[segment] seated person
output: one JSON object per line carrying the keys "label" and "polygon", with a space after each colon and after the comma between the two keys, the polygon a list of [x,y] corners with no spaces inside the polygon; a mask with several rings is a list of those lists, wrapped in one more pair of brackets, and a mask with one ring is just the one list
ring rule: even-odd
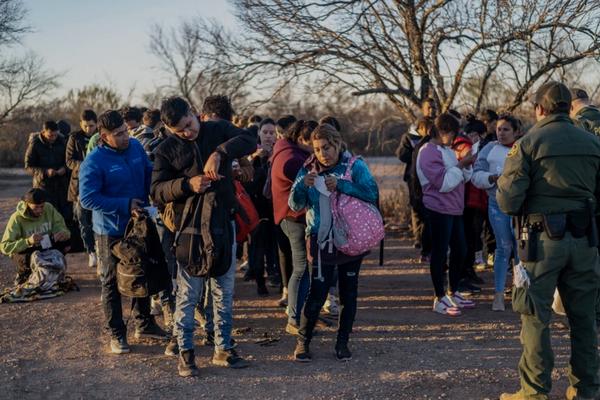
{"label": "seated person", "polygon": [[11,215],[0,243],[0,253],[10,257],[15,262],[17,269],[15,284],[19,285],[27,281],[31,272],[30,262],[31,254],[36,250],[43,250],[43,240],[46,234],[51,243],[51,247],[66,253],[69,249],[70,233],[62,216],[50,203],[46,202],[46,194],[43,189],[35,188],[29,190],[18,204],[15,212]]}

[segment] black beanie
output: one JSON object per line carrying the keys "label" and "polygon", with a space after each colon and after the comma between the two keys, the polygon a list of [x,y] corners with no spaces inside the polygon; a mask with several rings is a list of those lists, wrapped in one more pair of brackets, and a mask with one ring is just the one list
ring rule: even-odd
{"label": "black beanie", "polygon": [[22,200],[28,203],[38,205],[44,203],[46,200],[46,193],[43,189],[37,188],[33,188],[31,189],[30,189],[23,195]]}

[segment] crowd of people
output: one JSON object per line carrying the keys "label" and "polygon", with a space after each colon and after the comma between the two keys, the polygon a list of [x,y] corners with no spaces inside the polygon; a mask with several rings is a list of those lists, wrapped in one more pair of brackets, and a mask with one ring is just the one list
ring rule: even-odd
{"label": "crowd of people", "polygon": [[[205,99],[199,117],[182,97],[165,98],[159,109],[124,108],[96,114],[92,109],[81,112],[80,130],[71,133],[64,122],[45,121],[40,132],[30,137],[24,166],[33,177],[33,188],[24,195],[7,226],[0,247],[17,265],[16,285],[26,282],[31,271],[30,258],[47,236],[62,253],[70,251],[74,236],[80,237],[90,267],[96,269],[101,283],[102,302],[111,353],[121,354],[130,352],[122,308],[122,284],[119,280],[120,259],[114,247],[130,236],[132,219],[150,217],[162,244],[161,257],[170,278],[154,293],[132,298],[134,337],[167,340],[165,355],[178,357],[178,373],[182,376],[197,376],[193,336],[199,323],[205,332],[204,344],[214,347],[213,364],[231,368],[246,368],[250,363],[237,353],[232,331],[235,272],[239,261],[246,280],[255,280],[258,297],[270,294],[267,285],[281,292],[280,305],[286,308],[285,332],[296,336],[295,361],[311,362],[310,344],[321,312],[339,316],[334,354],[341,362],[352,358],[349,341],[357,309],[358,276],[366,251],[348,252],[336,221],[343,206],[342,195],[375,208],[379,199],[378,188],[366,162],[346,149],[339,121],[330,115],[317,120],[299,120],[290,114],[276,119],[255,115],[249,118],[237,117],[227,96],[211,96]],[[487,110],[478,117],[451,110],[438,114],[434,99],[423,101],[422,115],[401,139],[397,155],[406,165],[404,176],[409,190],[414,247],[420,249],[421,262],[429,264],[434,294],[433,311],[453,318],[476,306],[473,295],[481,292],[480,266],[491,262],[494,274],[492,311],[504,311],[509,273],[530,287],[525,294],[518,285],[512,288],[513,308],[523,314],[523,325],[528,324],[531,353],[525,352],[521,364],[522,390],[511,400],[548,392],[547,363],[536,369],[533,365],[548,352],[546,295],[557,287],[574,332],[579,326],[588,340],[590,305],[582,312],[577,290],[562,282],[567,272],[539,289],[548,261],[532,254],[542,249],[550,254],[556,249],[534,239],[543,232],[561,244],[566,233],[598,245],[593,212],[582,214],[585,195],[600,193],[596,187],[597,138],[582,132],[599,133],[600,113],[583,89],[567,90],[562,84],[552,83],[541,87],[535,99],[536,124],[527,133],[518,117]],[[598,368],[597,355],[584,354],[585,341],[573,344],[579,368]],[[554,124],[569,133],[570,147],[557,151],[561,143],[541,138]],[[597,303],[597,278],[588,278],[585,299]],[[590,391],[600,382],[586,381],[572,390]],[[586,159],[596,173],[574,173]],[[535,195],[544,190],[560,199],[556,202]],[[553,164],[565,157],[565,171]],[[587,260],[589,271],[596,271],[598,264]],[[163,313],[162,328],[153,316]],[[552,229],[563,230],[555,238]]]}
{"label": "crowd of people", "polygon": [[[3,236],[1,250],[17,263],[17,285],[26,282],[31,271],[29,256],[41,247],[40,242],[45,235],[64,253],[73,249],[75,237],[79,237],[90,267],[95,269],[100,279],[102,303],[111,352],[118,354],[130,352],[122,307],[123,284],[119,277],[120,253],[114,250],[120,242],[131,239],[133,219],[147,214],[153,222],[161,242],[165,264],[171,278],[156,294],[133,298],[131,308],[135,339],[167,339],[165,354],[179,357],[178,370],[181,377],[198,375],[194,352],[194,334],[199,324],[204,330],[203,344],[214,346],[213,364],[233,368],[246,368],[250,363],[236,352],[232,332],[234,285],[238,260],[246,280],[255,280],[258,296],[269,295],[268,285],[283,294],[278,304],[286,308],[285,331],[298,338],[293,358],[304,363],[311,360],[309,346],[321,311],[340,318],[335,350],[338,361],[352,359],[348,343],[357,308],[358,273],[366,251],[348,256],[337,249],[332,236],[333,215],[329,199],[336,191],[376,206],[379,191],[366,163],[346,150],[339,122],[329,115],[319,121],[299,120],[290,114],[277,119],[255,115],[247,120],[236,116],[227,96],[206,97],[199,117],[185,100],[177,96],[164,100],[160,109],[141,109],[134,107],[106,111],[99,115],[89,108],[81,113],[78,132],[61,132],[56,121],[44,122],[41,132],[31,135],[25,159],[25,167],[33,176],[33,188],[24,195]],[[254,209],[257,223],[245,232],[245,226]],[[252,210],[246,209],[239,196],[249,197]],[[163,315],[162,327],[156,322],[155,315]]]}

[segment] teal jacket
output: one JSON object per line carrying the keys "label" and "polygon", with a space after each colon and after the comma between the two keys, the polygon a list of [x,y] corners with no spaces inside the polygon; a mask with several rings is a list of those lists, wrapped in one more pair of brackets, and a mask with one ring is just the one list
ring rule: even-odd
{"label": "teal jacket", "polygon": [[341,154],[337,165],[330,169],[325,170],[317,160],[314,155],[310,157],[299,171],[293,184],[288,202],[291,209],[296,212],[306,208],[307,234],[318,234],[320,220],[319,213],[319,193],[317,189],[313,187],[307,187],[304,183],[304,178],[307,173],[312,170],[316,170],[320,176],[334,175],[338,178],[337,185],[337,190],[342,193],[358,198],[364,201],[376,204],[378,197],[378,187],[366,163],[360,158],[355,161],[352,167],[351,173],[352,181],[339,179],[345,174],[351,156],[347,151]]}

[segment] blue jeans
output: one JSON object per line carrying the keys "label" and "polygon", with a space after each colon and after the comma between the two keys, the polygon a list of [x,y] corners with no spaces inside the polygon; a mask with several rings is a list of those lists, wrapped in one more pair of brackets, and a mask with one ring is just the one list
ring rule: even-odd
{"label": "blue jeans", "polygon": [[514,254],[515,262],[518,263],[516,241],[511,223],[511,217],[503,213],[499,208],[495,198],[490,196],[488,208],[489,218],[496,240],[496,245],[494,265],[494,271],[495,289],[496,293],[504,292],[506,282],[507,272],[511,255]]}
{"label": "blue jeans", "polygon": [[310,284],[307,259],[305,232],[306,226],[302,223],[285,219],[279,224],[282,230],[289,240],[292,254],[292,259],[293,269],[288,284],[288,315],[289,313],[288,323],[295,325],[299,325],[301,316],[301,312],[307,297]]}
{"label": "blue jeans", "polygon": [[194,340],[195,323],[194,314],[196,306],[200,301],[205,284],[207,289],[206,304],[204,311],[205,318],[208,322],[205,327],[206,331],[215,330],[215,350],[227,350],[231,348],[231,339],[234,283],[235,281],[236,243],[234,239],[233,243],[231,264],[228,272],[221,276],[214,278],[195,277],[188,274],[185,269],[178,266],[177,271],[177,283],[174,334],[177,338],[178,344],[181,351],[193,349],[194,345]]}
{"label": "blue jeans", "polygon": [[84,209],[79,201],[73,203],[73,212],[77,221],[78,221],[80,232],[86,252],[89,253],[93,253],[95,250],[95,241],[93,229],[92,224],[92,211],[90,210]]}

